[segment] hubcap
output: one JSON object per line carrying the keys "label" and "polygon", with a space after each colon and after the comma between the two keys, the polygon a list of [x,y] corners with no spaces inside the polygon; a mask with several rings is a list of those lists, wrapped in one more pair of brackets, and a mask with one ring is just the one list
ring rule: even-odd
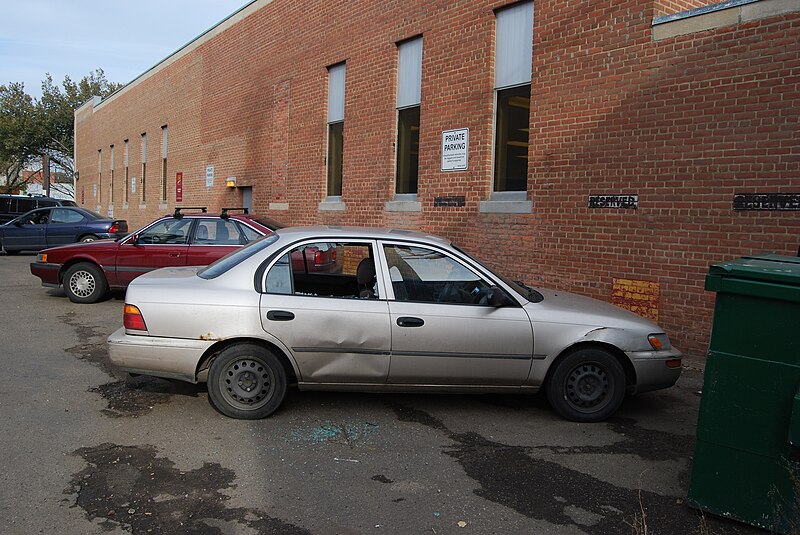
{"label": "hubcap", "polygon": [[254,359],[242,358],[231,363],[225,371],[221,388],[223,392],[234,404],[247,409],[254,409],[264,405],[270,400],[274,391],[273,379],[269,368],[259,361]]}
{"label": "hubcap", "polygon": [[86,298],[92,295],[96,287],[96,282],[94,276],[86,270],[78,270],[70,277],[69,284],[71,292],[75,295],[82,298]]}
{"label": "hubcap", "polygon": [[610,383],[610,379],[604,368],[595,363],[585,363],[574,368],[567,378],[565,386],[567,400],[578,409],[592,409],[604,403],[608,398]]}

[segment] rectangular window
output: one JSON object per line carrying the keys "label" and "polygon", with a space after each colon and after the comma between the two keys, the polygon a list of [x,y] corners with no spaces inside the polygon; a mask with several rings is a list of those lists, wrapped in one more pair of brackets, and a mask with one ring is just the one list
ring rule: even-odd
{"label": "rectangular window", "polygon": [[98,181],[96,193],[98,206],[102,200],[102,149],[98,149]]}
{"label": "rectangular window", "polygon": [[146,201],[146,157],[147,137],[145,132],[141,136],[141,202],[144,204]]}
{"label": "rectangular window", "polygon": [[115,164],[115,156],[114,145],[110,145],[110,153],[111,165],[110,172],[109,195],[109,206],[113,205],[114,184]]}
{"label": "rectangular window", "polygon": [[396,194],[416,194],[418,190],[420,106],[421,96],[422,52],[422,38],[418,37],[398,44],[397,115],[396,190]]}
{"label": "rectangular window", "polygon": [[327,197],[340,197],[342,193],[343,147],[343,134],[345,91],[345,64],[343,63],[328,68],[328,143],[327,166]]}
{"label": "rectangular window", "polygon": [[166,125],[162,127],[162,155],[161,178],[161,200],[166,203],[167,197],[167,140],[168,136],[167,131],[167,127]]}
{"label": "rectangular window", "polygon": [[127,204],[129,200],[129,143],[127,139],[124,142],[124,193],[124,202]]}
{"label": "rectangular window", "polygon": [[494,192],[519,191],[526,191],[527,185],[532,63],[533,24],[534,6],[533,2],[525,2],[497,11],[496,16],[495,94],[496,104],[494,171]]}

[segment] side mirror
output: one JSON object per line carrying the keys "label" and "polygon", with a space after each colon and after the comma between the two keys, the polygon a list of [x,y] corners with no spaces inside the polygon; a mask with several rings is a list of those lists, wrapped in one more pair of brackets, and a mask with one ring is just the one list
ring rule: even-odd
{"label": "side mirror", "polygon": [[13,221],[13,225],[18,227],[22,227],[24,224],[24,222],[22,220],[18,219]]}
{"label": "side mirror", "polygon": [[497,308],[507,306],[514,304],[510,297],[500,288],[496,286],[492,286],[488,291],[487,296],[489,305]]}

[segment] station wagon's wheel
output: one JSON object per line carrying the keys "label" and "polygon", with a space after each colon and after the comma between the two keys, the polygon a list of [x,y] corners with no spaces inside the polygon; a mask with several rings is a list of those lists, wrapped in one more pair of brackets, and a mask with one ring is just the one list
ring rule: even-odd
{"label": "station wagon's wheel", "polygon": [[247,419],[259,419],[268,416],[279,407],[286,395],[287,385],[286,373],[279,359],[270,350],[255,344],[242,343],[231,346],[222,351],[213,362],[209,371],[208,380],[209,399],[213,406],[223,414],[234,418]]}
{"label": "station wagon's wheel", "polygon": [[72,302],[84,304],[93,303],[99,300],[107,292],[107,282],[100,268],[95,265],[90,263],[82,262],[69,267],[65,273],[63,280],[64,291]]}
{"label": "station wagon's wheel", "polygon": [[96,241],[100,238],[94,235],[89,234],[91,235],[86,235],[80,238],[79,243],[84,243]]}
{"label": "station wagon's wheel", "polygon": [[626,386],[624,370],[619,362],[612,354],[601,348],[584,348],[569,354],[555,363],[555,368],[550,372],[546,387],[547,398],[554,410],[561,416],[572,421],[587,422],[603,421],[616,411],[624,398]]}

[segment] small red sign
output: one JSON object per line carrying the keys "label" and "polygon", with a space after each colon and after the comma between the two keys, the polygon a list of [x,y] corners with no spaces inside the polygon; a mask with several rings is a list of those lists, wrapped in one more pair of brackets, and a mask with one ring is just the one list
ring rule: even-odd
{"label": "small red sign", "polygon": [[182,172],[178,172],[177,174],[176,172],[176,202],[182,202]]}

